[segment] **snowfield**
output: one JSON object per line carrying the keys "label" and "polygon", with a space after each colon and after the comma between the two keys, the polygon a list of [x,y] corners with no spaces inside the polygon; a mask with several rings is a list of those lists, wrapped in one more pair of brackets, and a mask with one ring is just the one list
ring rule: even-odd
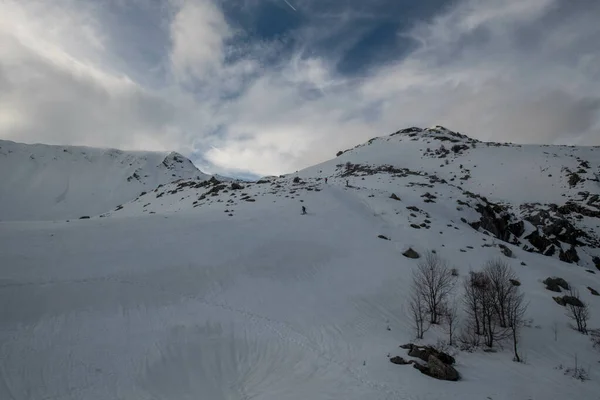
{"label": "snowfield", "polygon": [[[508,147],[482,146],[481,157],[473,151],[471,161],[421,157],[427,146],[438,148],[440,143],[429,139],[436,131],[425,131],[420,140],[404,135],[378,139],[332,160],[292,175],[249,183],[239,183],[186,179],[153,188],[115,211],[111,205],[88,220],[0,222],[0,399],[251,399],[272,400],[295,399],[495,399],[600,399],[600,349],[594,349],[589,338],[570,328],[565,308],[555,303],[542,281],[549,276],[560,276],[580,290],[581,298],[591,306],[590,328],[600,327],[600,299],[585,288],[600,288],[600,270],[523,250],[521,244],[504,243],[514,255],[503,256],[498,239],[468,225],[480,217],[467,190],[516,207],[522,203],[564,202],[584,189],[597,194],[597,181],[585,181],[571,189],[560,166],[580,157],[598,171],[598,150],[532,146],[533,159],[517,156],[529,148],[518,146],[510,159]],[[529,306],[520,346],[525,363],[513,363],[510,342],[494,353],[454,350],[462,380],[456,382],[436,381],[411,367],[391,364],[388,357],[407,355],[399,346],[409,342],[434,345],[446,336],[442,327],[432,327],[421,341],[415,341],[407,304],[412,271],[419,261],[401,255],[409,246],[421,254],[432,248],[458,270],[457,297],[464,277],[491,259],[501,257],[515,270]],[[346,162],[357,165],[394,165],[414,172],[349,173]],[[548,160],[555,188],[536,180],[541,160]],[[574,366],[575,359],[591,378],[584,383],[565,374],[565,369]],[[593,231],[599,219],[590,217],[577,223]],[[449,181],[467,167],[472,179]],[[503,166],[485,164],[504,162],[514,185],[501,173]],[[430,182],[433,172],[448,182]],[[597,250],[581,245],[579,253]],[[301,216],[301,206],[305,205],[309,214]]]}
{"label": "snowfield", "polygon": [[0,221],[13,220],[57,220],[96,215],[114,208],[137,197],[142,192],[152,190],[158,185],[167,183],[177,179],[186,178],[206,179],[208,176],[199,171],[190,161],[177,153],[137,152],[69,146],[29,145],[0,140]]}

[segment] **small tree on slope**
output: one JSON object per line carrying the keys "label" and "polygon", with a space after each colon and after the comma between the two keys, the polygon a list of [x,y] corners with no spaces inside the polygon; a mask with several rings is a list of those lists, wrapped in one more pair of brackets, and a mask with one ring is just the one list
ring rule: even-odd
{"label": "small tree on slope", "polygon": [[584,303],[580,298],[579,292],[576,289],[570,288],[568,296],[577,300],[578,301],[571,301],[566,304],[567,310],[567,316],[576,322],[575,328],[580,332],[587,335],[588,333],[587,326],[587,322],[589,318],[589,308],[588,304]]}
{"label": "small tree on slope", "polygon": [[414,285],[411,289],[411,295],[409,303],[410,310],[417,339],[423,339],[424,332],[428,329],[425,329],[426,309],[425,303],[423,299],[420,291]]}
{"label": "small tree on slope", "polygon": [[429,252],[425,254],[425,260],[419,263],[417,269],[413,275],[413,284],[415,289],[420,295],[425,304],[430,324],[439,324],[443,306],[454,287],[454,279],[448,266],[447,262],[434,253]]}
{"label": "small tree on slope", "polygon": [[524,319],[528,304],[524,300],[524,294],[519,292],[517,288],[515,288],[507,299],[506,306],[506,316],[507,322],[510,328],[513,344],[514,360],[521,363],[521,358],[518,352],[518,343],[520,336],[520,332],[521,328],[524,324]]}

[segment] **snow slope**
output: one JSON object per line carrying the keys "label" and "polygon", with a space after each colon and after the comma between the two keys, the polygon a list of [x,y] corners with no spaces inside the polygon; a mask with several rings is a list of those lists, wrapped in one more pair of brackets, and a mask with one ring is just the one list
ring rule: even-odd
{"label": "snow slope", "polygon": [[[550,276],[560,276],[579,290],[591,309],[590,329],[600,327],[600,298],[587,291],[588,286],[600,289],[600,275],[545,255],[524,251],[519,244],[504,243],[514,254],[509,258],[502,254],[499,240],[467,223],[480,217],[474,205],[482,199],[470,197],[461,187],[433,179],[430,173],[390,169],[385,164],[393,161],[392,143],[398,152],[415,137],[396,135],[369,158],[361,154],[383,138],[349,152],[339,158],[293,175],[269,178],[253,183],[186,180],[163,185],[109,213],[83,221],[0,222],[0,398],[15,399],[303,399],[546,399],[598,399],[600,391],[600,351],[593,348],[589,338],[570,329],[564,308],[555,303],[541,281]],[[521,346],[526,363],[513,363],[509,346],[495,353],[455,351],[461,382],[436,381],[407,366],[393,365],[388,357],[407,354],[397,346],[415,340],[406,306],[412,268],[419,262],[401,255],[409,246],[422,254],[432,248],[459,270],[459,280],[491,258],[502,257],[516,271],[529,304]],[[563,373],[576,358],[579,366],[589,370],[590,380],[583,383]],[[435,326],[426,333],[422,343],[434,344],[446,334]],[[427,168],[431,159],[439,166],[440,159],[414,157],[413,169]],[[525,201],[516,194],[497,192],[497,196]],[[415,149],[402,154],[407,163]],[[309,214],[301,215],[301,206],[305,205]],[[346,168],[348,162],[363,166]]]}
{"label": "snow slope", "polygon": [[182,178],[205,179],[207,176],[201,172],[187,159],[176,153],[140,152],[127,152],[114,149],[103,149],[67,146],[31,145],[0,140],[0,220],[45,220],[75,218],[85,215],[97,215],[133,199],[144,191],[152,190],[158,185]]}

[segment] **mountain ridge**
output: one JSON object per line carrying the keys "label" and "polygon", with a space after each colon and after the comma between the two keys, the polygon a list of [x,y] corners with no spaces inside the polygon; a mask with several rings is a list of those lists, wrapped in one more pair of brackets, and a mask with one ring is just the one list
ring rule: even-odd
{"label": "mountain ridge", "polygon": [[108,148],[97,148],[82,146],[66,146],[35,144],[26,144],[0,140],[0,185],[3,189],[0,195],[0,220],[70,219],[86,215],[97,215],[132,199],[140,193],[177,179],[186,178],[206,179],[210,177],[197,169],[190,160],[175,152],[158,152],[126,151]]}

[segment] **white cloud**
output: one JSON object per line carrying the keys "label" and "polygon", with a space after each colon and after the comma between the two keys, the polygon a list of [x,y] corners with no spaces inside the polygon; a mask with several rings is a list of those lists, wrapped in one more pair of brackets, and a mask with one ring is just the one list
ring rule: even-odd
{"label": "white cloud", "polygon": [[223,61],[224,55],[223,46],[225,41],[232,33],[222,13],[211,0],[185,0],[178,10],[171,24],[170,28],[172,44],[171,56],[172,70],[177,78],[184,81],[191,79],[208,80],[210,73],[216,73]]}
{"label": "white cloud", "polygon": [[[466,0],[399,36],[416,39],[419,46],[401,60],[389,62],[360,77],[339,76],[332,57],[306,54],[310,44],[300,42],[295,55],[272,66],[260,61],[279,51],[281,44],[256,43],[245,49],[235,42],[236,33],[213,0],[172,0],[164,34],[170,36],[171,48],[165,49],[166,75],[173,77],[158,91],[143,86],[117,68],[111,48],[113,40],[94,7],[74,0],[59,0],[55,2],[3,0],[0,4],[0,14],[10,16],[0,20],[0,137],[23,141],[182,151],[189,154],[200,150],[215,172],[246,171],[264,175],[290,172],[333,157],[336,152],[378,135],[386,134],[407,126],[439,124],[483,140],[556,143],[599,144],[600,74],[597,44],[600,40],[600,28],[594,21],[600,6],[567,7],[557,0],[503,0],[496,2]],[[310,32],[303,32],[300,39],[313,38]],[[237,62],[224,61],[233,54]]]}

